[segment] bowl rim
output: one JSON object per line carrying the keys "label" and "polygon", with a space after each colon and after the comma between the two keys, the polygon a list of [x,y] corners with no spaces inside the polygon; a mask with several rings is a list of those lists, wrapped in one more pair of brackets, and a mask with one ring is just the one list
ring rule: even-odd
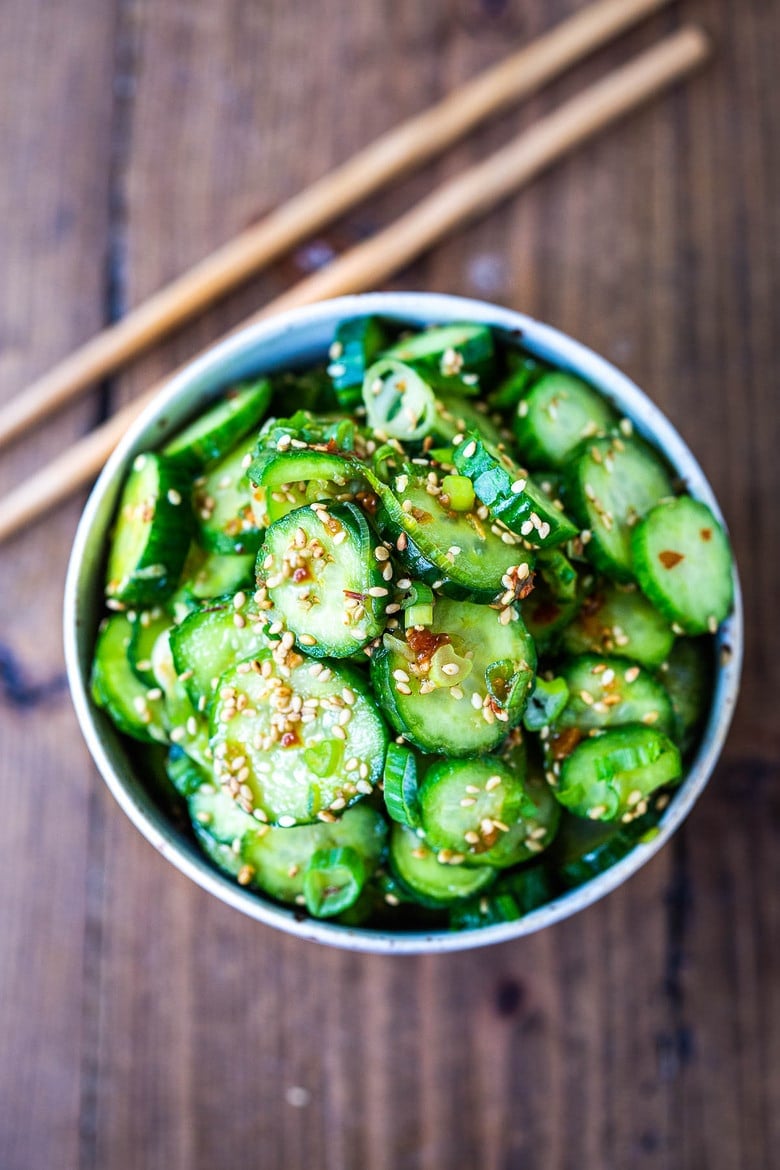
{"label": "bowl rim", "polygon": [[[251,323],[210,348],[178,371],[132,424],[105,465],[88,498],[77,529],[67,571],[63,612],[65,659],[69,685],[81,732],[106,785],[134,825],[163,856],[203,889],[253,919],[311,941],[350,950],[377,953],[437,953],[476,948],[523,937],[581,911],[617,888],[660,850],[684,820],[709,779],[723,747],[737,701],[743,653],[743,614],[738,572],[734,569],[734,610],[719,629],[712,705],[697,753],[680,788],[675,792],[652,840],[635,846],[625,858],[590,880],[515,921],[468,931],[395,932],[343,926],[305,917],[239,885],[216,869],[193,845],[189,850],[148,793],[133,791],[110,757],[106,738],[121,748],[122,739],[91,703],[84,651],[88,640],[91,651],[99,618],[82,614],[83,584],[97,571],[90,540],[99,513],[151,431],[164,424],[170,405],[201,394],[200,408],[226,384],[227,366],[272,341],[281,342],[348,317],[375,314],[416,324],[477,320],[503,331],[535,353],[583,376],[633,420],[638,432],[650,438],[685,482],[691,494],[707,503],[723,523],[718,502],[698,462],[670,421],[636,384],[609,361],[561,331],[520,312],[480,300],[437,293],[381,292],[346,296],[295,309]],[[213,381],[205,391],[200,383]]]}

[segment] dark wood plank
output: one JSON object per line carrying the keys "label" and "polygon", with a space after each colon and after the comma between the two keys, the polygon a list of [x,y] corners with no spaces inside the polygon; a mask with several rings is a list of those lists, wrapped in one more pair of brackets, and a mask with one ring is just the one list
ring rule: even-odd
{"label": "dark wood plank", "polygon": [[[289,1170],[575,1169],[769,1169],[779,1147],[780,921],[768,893],[777,887],[780,826],[777,802],[778,565],[774,505],[779,489],[777,381],[778,102],[773,87],[780,15],[766,0],[690,0],[684,11],[713,30],[719,52],[707,73],[558,167],[513,203],[436,250],[392,285],[462,292],[512,304],[559,325],[622,365],[668,412],[699,455],[732,524],[751,616],[744,697],[724,763],[678,839],[625,887],[574,920],[514,945],[444,958],[384,959],[333,952],[252,925],[195,888],[152,852],[113,804],[90,767],[62,695],[26,715],[0,704],[1,851],[15,877],[0,902],[4,946],[0,965],[0,1160],[3,1170],[50,1164],[123,1170],[211,1170],[252,1161]],[[0,45],[2,158],[12,160],[4,199],[0,373],[7,394],[98,325],[102,313],[132,305],[267,208],[469,74],[580,6],[575,0],[452,0],[386,5],[254,3],[117,0],[115,25],[89,0],[60,29],[51,4],[7,0],[14,23]],[[288,283],[318,254],[370,233],[430,187],[680,20],[673,11],[650,23],[434,166],[374,200],[141,362],[114,384],[121,401],[179,363]],[[1,553],[0,630],[34,680],[59,673],[57,582],[61,578],[75,510]],[[0,471],[9,481],[86,424],[95,406],[87,403],[27,442]],[[110,257],[110,302],[105,308],[99,259]],[[41,610],[18,615],[17,597],[34,592]],[[39,854],[51,868],[40,882]]]}
{"label": "dark wood plank", "polygon": [[[0,906],[0,1162],[5,1170],[23,1170],[34,1165],[76,1166],[82,1093],[79,1059],[85,1042],[86,998],[95,992],[101,927],[92,894],[100,879],[90,847],[93,830],[92,805],[99,781],[85,759],[76,723],[65,691],[60,640],[62,581],[79,504],[65,507],[48,529],[26,534],[0,553],[0,849],[2,880]],[[112,67],[112,11],[99,0],[87,0],[65,7],[49,0],[3,5],[0,27],[0,393],[10,395],[98,328],[104,320],[103,263],[108,208],[105,162],[109,149]],[[94,398],[65,413],[56,428],[45,429],[2,457],[0,490],[4,490],[85,430],[97,416]]]}

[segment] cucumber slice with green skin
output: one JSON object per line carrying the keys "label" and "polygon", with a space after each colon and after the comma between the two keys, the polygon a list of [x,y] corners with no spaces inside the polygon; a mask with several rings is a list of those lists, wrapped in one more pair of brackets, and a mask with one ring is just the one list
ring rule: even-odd
{"label": "cucumber slice with green skin", "polygon": [[285,646],[284,638],[274,652],[263,651],[248,664],[238,663],[221,677],[211,716],[211,743],[216,779],[230,791],[242,807],[284,827],[335,817],[343,808],[370,792],[381,776],[387,740],[385,728],[365,683],[354,670],[306,660]]}
{"label": "cucumber slice with green skin", "polygon": [[263,528],[258,524],[252,508],[250,483],[247,474],[254,443],[243,441],[196,482],[193,498],[193,506],[198,522],[197,538],[209,551],[225,555],[255,554],[263,539]]}
{"label": "cucumber slice with green skin", "polygon": [[235,555],[226,555],[207,552],[194,544],[183,570],[180,591],[187,594],[196,602],[234,594],[240,590],[254,588],[255,554]]}
{"label": "cucumber slice with green skin", "polygon": [[491,893],[469,899],[461,904],[455,903],[449,913],[449,926],[452,931],[479,929],[486,926],[515,921],[522,917],[522,912],[511,892],[498,890],[498,884]]}
{"label": "cucumber slice with green skin", "polygon": [[668,656],[674,642],[674,634],[669,623],[637,588],[604,583],[597,591],[585,599],[577,615],[562,633],[561,646],[566,653],[573,655],[584,653],[618,654],[631,659],[650,669],[658,667]]}
{"label": "cucumber slice with green skin", "polygon": [[437,854],[414,829],[398,824],[393,824],[390,837],[390,864],[394,874],[403,887],[413,895],[422,905],[434,908],[474,895],[490,887],[495,879],[497,871],[488,865],[470,867],[460,864],[440,862],[437,858]]}
{"label": "cucumber slice with green skin", "polygon": [[196,839],[202,850],[216,866],[243,884],[246,870],[241,854],[242,841],[247,835],[254,836],[259,827],[257,821],[240,809],[227,793],[209,783],[204,783],[187,799],[188,809]]}
{"label": "cucumber slice with green skin", "polygon": [[600,729],[638,723],[657,728],[668,735],[672,734],[674,723],[671,702],[664,687],[639,665],[623,658],[584,655],[560,665],[560,673],[569,688],[568,702],[556,721],[556,731],[574,727],[584,730]]}
{"label": "cucumber slice with green skin", "polygon": [[476,494],[488,508],[494,520],[499,520],[509,529],[535,546],[545,548],[564,543],[578,535],[577,528],[550,502],[547,497],[507,455],[490,449],[476,432],[470,430],[455,447],[454,460],[457,470],[472,479]]}
{"label": "cucumber slice with green skin", "polygon": [[416,828],[420,826],[421,820],[416,759],[413,752],[407,747],[392,742],[388,745],[384,768],[383,785],[383,794],[387,812],[391,819],[401,824]]}
{"label": "cucumber slice with green skin", "polygon": [[192,528],[192,515],[185,498],[189,488],[180,471],[159,455],[144,452],[136,457],[121,496],[108,562],[106,590],[107,597],[122,604],[139,608],[151,608],[172,593],[179,579],[189,547]]}
{"label": "cucumber slice with green skin", "polygon": [[194,474],[226,456],[245,436],[258,427],[268,408],[271,398],[271,383],[266,377],[231,388],[207,411],[192,422],[163,448],[163,454],[170,463]]}
{"label": "cucumber slice with green skin", "polygon": [[134,672],[129,659],[129,648],[135,628],[124,613],[117,613],[104,620],[100,629],[94,655],[91,680],[91,694],[96,705],[105,710],[119,730],[136,739],[147,742],[168,743],[163,696],[154,690],[150,699],[149,690]]}
{"label": "cucumber slice with green skin", "polygon": [[655,452],[640,440],[613,436],[596,438],[585,445],[574,461],[568,485],[568,500],[575,518],[592,534],[588,546],[588,554],[593,564],[609,576],[620,581],[631,581],[634,576],[634,562],[631,545],[632,527],[664,497],[671,496],[673,489],[669,475]]}
{"label": "cucumber slice with green skin", "polygon": [[516,752],[514,756],[515,767],[510,768],[497,758],[455,761],[445,760],[433,765],[426,774],[420,793],[422,821],[427,843],[435,850],[440,861],[507,868],[529,859],[544,849],[554,835],[559,815],[555,800],[542,777],[542,790],[536,793],[541,809],[532,797],[526,783],[526,770],[523,757]]}
{"label": "cucumber slice with green skin", "polygon": [[578,593],[578,574],[568,557],[558,548],[539,551],[536,564],[539,575],[547,585],[553,597],[558,600],[567,601],[573,601],[577,599]]}
{"label": "cucumber slice with green skin", "polygon": [[538,380],[518,405],[514,423],[515,434],[522,459],[532,467],[549,467],[557,469],[565,467],[574,450],[585,439],[607,430],[617,422],[616,415],[606,400],[582,379],[563,372],[550,372]]}
{"label": "cucumber slice with green skin", "polygon": [[267,603],[262,595],[255,596],[242,590],[234,595],[213,600],[192,613],[171,631],[171,648],[176,672],[184,682],[191,700],[198,711],[209,711],[220,677],[237,661],[251,659],[272,645],[266,633],[269,622]]}
{"label": "cucumber slice with green skin", "polygon": [[179,746],[209,773],[211,765],[209,742],[208,722],[192,703],[184,683],[179,677],[174,663],[171,645],[172,628],[168,628],[159,635],[151,654],[152,669],[159,688],[165,696],[165,716],[170,742]]}
{"label": "cucumber slice with green skin", "polygon": [[550,901],[554,893],[547,870],[542,864],[530,864],[514,872],[502,875],[487,893],[453,905],[450,910],[449,925],[451,930],[470,930],[517,920]]}
{"label": "cucumber slice with green skin", "polygon": [[655,506],[636,527],[632,535],[631,546],[636,574],[642,589],[662,614],[687,634],[715,633],[733,606],[733,563],[728,537],[707,505],[686,495]]}
{"label": "cucumber slice with green skin", "polygon": [[648,811],[648,798],[658,789],[680,778],[682,771],[680,752],[668,737],[656,729],[639,725],[627,725],[603,732],[595,737],[582,740],[562,763],[556,796],[558,800],[575,815],[595,820],[629,822],[642,816]]}
{"label": "cucumber slice with green skin", "polygon": [[488,397],[488,403],[494,409],[501,411],[513,411],[519,402],[530,390],[550,369],[548,365],[538,359],[520,352],[509,350],[508,361],[511,367],[509,374]]}
{"label": "cucumber slice with green skin", "polygon": [[169,750],[166,763],[166,771],[169,779],[178,794],[186,799],[196,794],[204,786],[214,789],[214,785],[210,772],[199,765],[178,745],[173,745]]}
{"label": "cucumber slice with green skin", "polygon": [[[534,675],[536,656],[534,645],[519,617],[504,624],[498,611],[481,605],[438,599],[434,607],[434,621],[429,631],[408,630],[404,638],[385,635],[385,643],[371,658],[371,679],[383,711],[395,730],[423,752],[458,757],[484,753],[496,746],[519,721]],[[437,652],[442,649],[470,662],[471,668],[467,675],[444,674],[436,685]],[[505,691],[512,696],[508,708],[488,692],[489,675],[495,688],[498,667],[506,677]]]}
{"label": "cucumber slice with green skin", "polygon": [[711,702],[714,662],[713,645],[709,638],[692,639],[680,638],[675,643],[665,663],[661,666],[657,677],[663,684],[670,698],[674,714],[674,737],[684,755],[695,746]]}
{"label": "cucumber slice with green skin", "polygon": [[468,512],[454,512],[441,501],[441,483],[436,472],[432,470],[429,479],[414,479],[405,473],[395,478],[392,487],[385,484],[369,469],[366,475],[378,499],[374,522],[382,537],[395,545],[398,557],[416,578],[448,595],[489,601],[511,588],[520,590],[530,574],[531,558],[518,537],[504,528],[491,524],[481,505]]}
{"label": "cucumber slice with green skin", "polygon": [[567,601],[556,598],[545,581],[537,574],[532,592],[521,601],[520,606],[524,622],[540,654],[545,654],[554,649],[564,628],[574,619],[582,603],[580,599]]}
{"label": "cucumber slice with green skin", "polygon": [[299,903],[303,900],[305,875],[312,856],[321,850],[351,848],[362,860],[367,874],[374,874],[384,852],[388,833],[387,825],[381,814],[366,802],[361,802],[347,810],[331,823],[320,822],[289,828],[275,828],[255,824],[255,832],[249,832],[242,838],[240,854],[249,885],[283,902]]}
{"label": "cucumber slice with green skin", "polygon": [[630,853],[645,835],[653,831],[660,813],[653,807],[642,816],[626,824],[595,822],[572,816],[564,810],[558,837],[552,848],[548,859],[549,873],[557,888],[567,890],[582,885],[610,868]]}
{"label": "cucumber slice with green skin", "polygon": [[323,918],[333,917],[348,909],[358,900],[366,881],[367,875],[365,865],[360,854],[348,845],[334,848],[319,850],[312,855],[304,875],[304,898],[307,909],[312,916]]}
{"label": "cucumber slice with green skin", "polygon": [[171,615],[163,610],[158,608],[139,612],[132,624],[133,630],[128,649],[128,656],[132,669],[143,684],[148,688],[153,688],[158,685],[152,665],[152,654],[158,638],[162,632],[171,626]]}
{"label": "cucumber slice with green skin", "polygon": [[383,352],[383,358],[396,360],[411,365],[432,388],[457,394],[474,395],[480,393],[480,383],[489,379],[495,370],[495,349],[492,332],[489,327],[471,323],[461,323],[432,327],[402,339]]}
{"label": "cucumber slice with green skin", "polygon": [[566,708],[569,697],[569,686],[564,678],[558,677],[548,680],[537,676],[532,690],[528,698],[523,715],[523,723],[528,731],[538,731],[556,721]]}
{"label": "cucumber slice with green skin", "polygon": [[457,434],[463,434],[471,430],[477,431],[487,443],[497,446],[511,438],[511,433],[506,427],[498,425],[490,416],[486,404],[453,397],[442,393],[437,398],[435,407],[436,417],[434,433],[442,444],[450,444]]}
{"label": "cucumber slice with green skin", "polygon": [[293,373],[285,372],[272,375],[272,398],[271,409],[274,414],[290,415],[297,411],[314,412],[334,410],[339,408],[339,403],[335,393],[332,381],[324,365]]}
{"label": "cucumber slice with green skin", "polygon": [[345,459],[342,455],[297,448],[279,451],[275,449],[262,451],[257,455],[249,469],[249,477],[253,487],[251,498],[256,521],[260,527],[267,527],[297,508],[319,501],[349,501],[366,486],[357,461]]}
{"label": "cucumber slice with green skin", "polygon": [[350,318],[338,325],[329,353],[330,361],[327,371],[332,381],[338,403],[342,408],[351,409],[362,401],[362,387],[366,372],[387,344],[387,334],[384,325],[377,317]]}
{"label": "cucumber slice with green skin", "polygon": [[429,385],[412,367],[391,359],[382,359],[367,370],[362,389],[363,400],[366,410],[368,427],[379,436],[410,442],[419,441],[431,431],[435,420],[435,398]]}
{"label": "cucumber slice with green skin", "polygon": [[257,585],[265,589],[273,605],[272,620],[281,622],[293,633],[300,648],[313,657],[351,657],[381,634],[386,624],[385,609],[390,597],[390,588],[382,572],[390,564],[386,547],[378,544],[361,511],[350,503],[298,508],[269,527],[259,561]]}

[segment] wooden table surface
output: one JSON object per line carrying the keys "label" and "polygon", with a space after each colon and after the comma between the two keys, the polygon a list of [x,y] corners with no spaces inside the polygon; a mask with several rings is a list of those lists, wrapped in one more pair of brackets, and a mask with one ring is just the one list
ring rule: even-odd
{"label": "wooden table surface", "polygon": [[[344,222],[1,457],[0,490],[5,490],[92,426],[98,418],[188,357],[328,254],[371,232],[438,182],[688,16],[713,32],[718,53],[707,71],[556,168],[519,198],[426,257],[392,286],[481,295],[558,324],[622,366],[670,416],[702,460],[732,528],[747,599],[747,657],[742,700],[725,755],[706,793],[678,837],[625,887],[574,919],[512,945],[448,957],[380,958],[333,952],[259,927],[201,892],[151,849],[113,802],[86,754],[64,684],[59,629],[64,568],[82,501],[70,502],[0,552],[0,1170],[224,1170],[255,1165],[266,1170],[628,1170],[768,1170],[780,1162],[780,625],[779,217],[780,7],[772,0],[684,0],[420,174],[355,211]],[[387,0],[1,0],[0,30],[0,394],[10,396],[96,330],[372,137],[582,5],[577,0]]]}

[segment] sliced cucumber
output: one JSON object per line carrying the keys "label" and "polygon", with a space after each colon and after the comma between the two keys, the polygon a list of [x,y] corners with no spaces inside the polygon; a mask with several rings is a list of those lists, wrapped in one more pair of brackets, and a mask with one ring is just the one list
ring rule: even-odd
{"label": "sliced cucumber", "polygon": [[246,834],[241,843],[241,861],[246,866],[250,885],[283,902],[294,903],[304,896],[304,879],[312,856],[321,850],[350,848],[362,859],[367,874],[372,874],[381,860],[387,837],[387,826],[381,814],[365,802],[361,802],[330,823],[320,822],[289,828],[273,828],[255,824],[256,832]]}
{"label": "sliced cucumber", "polygon": [[172,745],[168,753],[166,764],[166,771],[169,779],[178,794],[186,799],[196,794],[201,788],[205,786],[214,790],[214,786],[210,771],[205,769],[198,764],[178,745]]}
{"label": "sliced cucumber", "polygon": [[426,774],[420,793],[422,821],[427,843],[438,852],[439,859],[468,864],[489,864],[500,868],[509,867],[529,859],[544,848],[554,833],[559,815],[554,797],[548,794],[544,811],[548,816],[539,819],[539,809],[526,788],[526,771],[517,766],[518,756],[515,752],[515,766],[510,769],[498,758],[453,761],[445,760],[433,765]]}
{"label": "sliced cucumber", "polygon": [[495,362],[495,349],[492,332],[489,327],[472,323],[462,323],[432,327],[401,339],[383,353],[382,357],[405,363],[415,368],[429,385],[436,389],[458,394],[479,394],[481,381],[487,380],[493,371]]}
{"label": "sliced cucumber", "polygon": [[519,402],[541,378],[549,371],[550,367],[539,359],[518,350],[509,350],[507,356],[509,372],[496,388],[488,397],[488,403],[494,409],[502,411],[513,411]]}
{"label": "sliced cucumber", "polygon": [[556,722],[566,708],[569,697],[569,687],[565,679],[561,677],[546,679],[537,675],[523,714],[523,724],[528,731],[537,731]]}
{"label": "sliced cucumber", "polygon": [[385,762],[383,781],[383,794],[387,812],[391,819],[414,828],[419,827],[421,820],[416,759],[413,752],[406,746],[391,742],[388,746]]}
{"label": "sliced cucumber", "polygon": [[179,746],[199,765],[210,772],[211,762],[207,719],[193,705],[184,683],[178,676],[174,662],[171,647],[171,627],[159,635],[151,654],[152,669],[158,686],[165,695],[165,715],[170,742]]}
{"label": "sliced cucumber", "polygon": [[512,436],[506,427],[497,424],[495,415],[491,416],[485,403],[442,394],[437,397],[435,408],[436,416],[434,431],[439,440],[445,443],[451,443],[455,436],[470,431],[477,431],[488,443],[497,446]]}
{"label": "sliced cucumber", "polygon": [[632,723],[640,723],[657,728],[667,734],[672,734],[674,723],[671,701],[664,687],[639,665],[623,658],[584,655],[565,663],[560,668],[561,676],[569,688],[569,700],[555,723],[558,730],[575,727],[586,731],[595,728],[602,729]]}
{"label": "sliced cucumber", "polygon": [[733,603],[733,562],[728,539],[722,527],[706,505],[687,495],[665,502],[652,509],[635,529],[631,543],[636,574],[643,590],[662,614],[688,634],[714,633],[730,611]]}
{"label": "sliced cucumber", "polygon": [[674,713],[675,739],[684,754],[689,752],[695,744],[708,711],[711,699],[714,662],[713,644],[709,638],[692,639],[680,638],[675,643],[666,661],[659,670],[658,677],[669,695]]}
{"label": "sliced cucumber", "polygon": [[[502,614],[485,606],[439,599],[434,606],[434,621],[429,631],[407,630],[404,638],[385,635],[384,645],[371,656],[371,678],[383,710],[395,730],[424,752],[460,757],[486,752],[498,744],[519,720],[534,676],[536,658],[534,646],[515,608],[509,610],[511,621],[502,623]],[[467,668],[452,672],[437,669],[443,651],[448,666],[453,651]]]}
{"label": "sliced cucumber", "polygon": [[107,598],[129,606],[149,608],[162,601],[173,591],[181,573],[190,543],[192,516],[185,498],[188,489],[180,471],[158,454],[146,453],[137,456],[122,492],[108,561],[106,591]]}
{"label": "sliced cucumber", "polygon": [[351,409],[361,401],[363,383],[366,371],[387,344],[386,328],[378,318],[369,316],[349,319],[338,325],[329,353],[331,361],[328,367],[328,373],[332,381],[338,403],[342,408]]}
{"label": "sliced cucumber", "polygon": [[221,677],[211,716],[213,757],[216,777],[248,812],[258,811],[270,821],[285,827],[321,819],[328,821],[349,804],[361,798],[381,778],[387,735],[375,705],[360,675],[345,667],[326,667],[285,649],[283,641],[275,652],[261,651],[248,665],[238,663]]}
{"label": "sliced cucumber", "polygon": [[94,702],[107,712],[118,729],[133,738],[148,742],[168,742],[163,698],[155,689],[149,697],[149,689],[133,671],[129,658],[129,650],[134,627],[125,614],[117,613],[104,620],[101,626],[94,655],[91,682],[91,692]]}
{"label": "sliced cucumber", "polygon": [[431,470],[427,479],[413,478],[405,473],[395,478],[392,487],[384,484],[372,471],[366,473],[379,502],[374,521],[382,536],[395,545],[399,557],[406,565],[413,576],[451,595],[489,601],[508,589],[506,582],[508,574],[518,586],[529,577],[531,556],[522,546],[522,540],[507,529],[492,525],[480,506],[466,512],[454,511],[441,502],[442,486],[436,471]]}
{"label": "sliced cucumber", "polygon": [[313,657],[351,657],[383,632],[386,621],[385,612],[391,589],[382,572],[391,565],[386,548],[377,542],[360,510],[351,503],[298,508],[290,512],[268,529],[260,560],[257,585],[266,589],[273,606],[272,620],[281,622],[295,635],[298,645]]}
{"label": "sliced cucumber", "polygon": [[152,654],[158,638],[162,632],[171,626],[171,615],[159,607],[153,610],[140,611],[132,623],[133,630],[128,649],[128,656],[131,667],[142,683],[148,688],[154,688],[157,684],[152,663]]}
{"label": "sliced cucumber", "polygon": [[568,518],[551,503],[548,498],[508,456],[498,451],[492,451],[478,433],[471,431],[455,447],[454,460],[457,470],[472,480],[476,494],[488,508],[494,520],[499,520],[509,529],[537,547],[548,548],[572,539],[577,535],[577,530]]}
{"label": "sliced cucumber", "polygon": [[648,810],[648,797],[659,788],[676,780],[681,776],[681,762],[679,750],[663,733],[653,728],[639,725],[628,725],[609,730],[580,742],[562,763],[556,796],[558,800],[575,815],[595,820],[628,822],[644,815]]}
{"label": "sliced cucumber", "polygon": [[601,395],[581,379],[570,374],[555,371],[545,374],[519,403],[514,422],[514,426],[521,457],[531,467],[549,467],[557,469],[565,467],[572,453],[582,440],[609,429],[617,420],[613,410]]}
{"label": "sliced cucumber", "polygon": [[360,854],[348,845],[316,851],[309,860],[304,877],[303,890],[305,903],[309,913],[316,917],[325,918],[333,917],[349,909],[359,898],[367,879],[366,867]]}
{"label": "sliced cucumber", "polygon": [[584,601],[577,615],[563,632],[561,639],[562,649],[573,655],[589,652],[625,656],[651,669],[660,665],[667,657],[674,642],[674,634],[669,623],[635,586],[618,586],[606,582]]}
{"label": "sliced cucumber", "polygon": [[592,562],[608,575],[620,581],[631,581],[634,575],[634,562],[631,550],[632,527],[661,499],[672,494],[672,486],[668,473],[653,450],[638,439],[610,436],[596,438],[585,447],[574,461],[568,486],[570,504],[577,519],[592,535],[587,549]]}
{"label": "sliced cucumber", "polygon": [[246,473],[255,443],[244,440],[197,481],[193,497],[193,507],[199,523],[198,538],[207,549],[218,554],[255,554],[263,538],[262,526],[258,525],[252,506],[250,483]]}
{"label": "sliced cucumber", "polygon": [[461,898],[467,898],[488,888],[495,880],[496,872],[490,865],[470,867],[461,864],[439,861],[436,852],[430,848],[414,829],[398,824],[393,824],[390,838],[390,861],[393,872],[404,888],[424,905],[441,906]]}
{"label": "sliced cucumber", "polygon": [[251,659],[272,644],[266,634],[269,619],[263,596],[259,594],[259,600],[252,595],[242,591],[232,596],[215,599],[192,613],[171,632],[171,647],[176,671],[185,682],[187,690],[194,705],[200,711],[209,710],[220,676],[237,661]]}
{"label": "sliced cucumber", "polygon": [[321,501],[351,500],[365,485],[357,461],[347,460],[341,455],[324,450],[286,449],[279,451],[274,448],[259,451],[249,469],[249,478],[252,484],[251,502],[257,524],[261,527],[266,527],[299,507]]}
{"label": "sliced cucumber", "polygon": [[170,600],[169,605],[173,609],[179,602],[189,610],[197,607],[199,601],[231,595],[243,589],[253,589],[256,554],[236,555],[226,555],[207,552],[197,544],[193,544],[186,560],[177,592]]}
{"label": "sliced cucumber", "polygon": [[226,456],[244,436],[258,427],[269,405],[271,397],[271,383],[266,377],[242,384],[228,390],[220,400],[207,411],[196,419],[164,447],[163,454],[172,463],[194,474]]}
{"label": "sliced cucumber", "polygon": [[554,596],[548,585],[538,572],[534,577],[533,590],[521,601],[520,606],[524,622],[540,653],[545,655],[555,647],[562,631],[576,615],[581,605],[581,600],[563,600]]}
{"label": "sliced cucumber", "polygon": [[643,815],[625,824],[589,820],[573,816],[564,811],[558,836],[552,848],[549,863],[556,882],[564,889],[571,889],[592,879],[624,858],[646,834],[653,831],[659,815],[655,809],[651,809]]}

